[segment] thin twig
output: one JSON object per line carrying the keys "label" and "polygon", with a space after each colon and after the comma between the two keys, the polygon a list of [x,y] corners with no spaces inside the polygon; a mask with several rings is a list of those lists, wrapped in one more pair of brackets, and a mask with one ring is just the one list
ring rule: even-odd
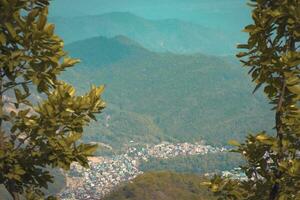
{"label": "thin twig", "polygon": [[0,90],[0,95],[2,95],[7,91],[10,89],[11,89],[19,85],[31,83],[33,81],[29,80],[31,81],[27,81],[16,83],[13,85],[6,88],[1,91]]}

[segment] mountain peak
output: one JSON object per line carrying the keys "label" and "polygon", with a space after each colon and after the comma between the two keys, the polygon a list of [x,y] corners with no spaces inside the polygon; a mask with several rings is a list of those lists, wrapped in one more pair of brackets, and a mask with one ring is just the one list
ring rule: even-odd
{"label": "mountain peak", "polygon": [[195,24],[174,19],[157,20],[147,19],[128,12],[111,12],[99,15],[93,15],[71,18],[59,19],[61,18],[54,18],[50,19],[57,25],[57,33],[62,36],[65,42],[68,43],[101,35],[108,37],[115,37],[119,42],[132,45],[138,45],[129,41],[123,37],[119,37],[120,34],[136,41],[149,50],[159,52],[171,52],[183,54],[200,52],[202,53],[214,55],[223,55],[233,51],[232,40],[221,32]]}
{"label": "mountain peak", "polygon": [[117,41],[125,45],[134,46],[142,48],[142,46],[137,42],[123,35],[117,35],[112,38],[112,39]]}
{"label": "mountain peak", "polygon": [[134,14],[130,12],[115,11],[114,12],[110,12],[102,14],[103,15],[118,16],[120,16],[125,17],[123,16],[132,17],[139,17]]}
{"label": "mountain peak", "polygon": [[66,46],[66,50],[70,50],[72,56],[82,59],[84,65],[95,66],[109,65],[113,62],[134,57],[136,58],[142,55],[150,53],[150,52],[141,46],[141,45],[127,37],[122,35],[118,35],[111,38],[100,36],[74,42]]}

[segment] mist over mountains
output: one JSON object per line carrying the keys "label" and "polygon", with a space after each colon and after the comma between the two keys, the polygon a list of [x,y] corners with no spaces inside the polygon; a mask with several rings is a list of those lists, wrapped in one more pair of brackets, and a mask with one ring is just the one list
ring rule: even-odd
{"label": "mist over mountains", "polygon": [[[58,23],[56,26],[59,34],[68,42],[75,41],[72,39],[85,39],[89,37],[101,36],[112,37],[118,35],[124,35],[140,43],[147,48],[156,51],[171,51],[177,53],[190,53],[201,52],[206,54],[219,55],[234,55],[236,52],[236,44],[246,41],[246,34],[241,32],[244,26],[250,22],[249,15],[250,9],[245,5],[245,1],[241,0],[155,0],[148,1],[144,0],[90,0],[87,2],[83,0],[54,0],[50,8],[51,20]],[[117,14],[121,20],[115,18]]]}
{"label": "mist over mountains", "polygon": [[129,12],[144,18],[159,20],[172,18],[191,22],[215,29],[224,30],[231,30],[233,34],[238,34],[239,30],[250,21],[249,18],[250,9],[245,5],[245,1],[241,0],[150,0],[152,1],[144,0],[89,0],[88,2],[84,0],[53,0],[50,11],[51,16],[72,17],[76,16],[97,15],[112,12]]}
{"label": "mist over mountains", "polygon": [[240,39],[239,35],[233,36],[228,33],[196,24],[175,19],[153,20],[149,20],[127,12],[113,12],[100,15],[69,17],[52,17],[50,21],[55,23],[57,28],[57,32],[64,40],[67,43],[98,36],[113,37],[119,35],[123,35],[137,41],[145,47],[151,50],[161,52],[187,53],[193,53],[200,52],[213,55],[234,55],[236,51],[235,44]]}

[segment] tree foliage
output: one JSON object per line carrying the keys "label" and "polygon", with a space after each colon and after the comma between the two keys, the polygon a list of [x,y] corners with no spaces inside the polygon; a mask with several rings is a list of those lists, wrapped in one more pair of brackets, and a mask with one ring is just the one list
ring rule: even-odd
{"label": "tree foliage", "polygon": [[249,135],[244,143],[240,144],[233,142],[237,147],[236,152],[242,154],[248,163],[242,168],[248,178],[246,181],[233,180],[216,177],[212,180],[210,187],[220,199],[237,199],[258,200],[256,199],[281,200],[300,199],[300,111],[299,107],[300,91],[300,73],[299,69],[300,61],[300,0],[252,0],[249,4],[253,9],[252,16],[254,23],[245,27],[245,32],[249,33],[249,38],[247,44],[238,45],[238,47],[246,50],[237,55],[245,66],[250,68],[249,73],[256,84],[255,92],[258,88],[263,87],[264,91],[273,107],[276,125],[275,124],[276,135],[272,135],[262,132],[255,135]]}
{"label": "tree foliage", "polygon": [[87,156],[91,155],[95,150],[96,146],[78,142],[83,133],[83,128],[92,120],[96,119],[95,114],[100,113],[105,105],[101,97],[104,87],[93,87],[89,92],[82,96],[76,96],[74,87],[58,79],[60,73],[78,62],[78,60],[69,58],[63,48],[63,42],[54,32],[54,25],[47,23],[47,19],[49,0],[0,0],[0,128],[0,184],[4,185],[14,199],[19,199],[21,195],[29,199],[44,199],[41,188],[47,188],[48,184],[53,181],[53,177],[46,168],[60,168],[68,170],[72,162],[77,162],[86,167],[88,166]]}

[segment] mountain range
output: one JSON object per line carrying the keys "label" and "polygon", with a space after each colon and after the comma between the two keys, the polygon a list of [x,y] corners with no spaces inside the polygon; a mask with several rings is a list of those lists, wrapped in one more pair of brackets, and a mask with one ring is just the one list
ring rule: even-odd
{"label": "mountain range", "polygon": [[140,17],[128,12],[113,12],[104,14],[88,16],[66,17],[54,17],[50,18],[50,21],[55,23],[57,28],[57,32],[64,40],[67,44],[76,41],[98,36],[113,37],[119,35],[123,35],[138,42],[146,48],[154,51],[163,52],[171,52],[183,54],[200,52],[213,55],[233,55],[235,52],[235,45],[241,38],[239,34],[234,35],[224,32],[196,24],[175,19],[151,20]]}
{"label": "mountain range", "polygon": [[104,99],[108,102],[108,106],[103,114],[99,116],[99,121],[88,128],[85,140],[103,142],[117,148],[133,140],[142,143],[154,143],[165,140],[170,141],[181,141],[194,142],[198,140],[206,140],[209,144],[220,145],[226,145],[228,140],[234,138],[241,139],[248,133],[266,129],[271,131],[273,122],[269,108],[262,95],[251,95],[252,86],[246,72],[242,70],[239,63],[230,57],[207,56],[202,54],[182,55],[170,53],[159,53],[151,51],[134,41],[124,36],[117,36],[112,38],[102,37],[96,37],[72,43],[66,46],[71,56],[82,59],[82,63],[64,74],[62,78],[71,83],[81,92],[86,90],[93,84],[106,84]]}
{"label": "mountain range", "polygon": [[239,32],[246,24],[250,23],[250,7],[246,6],[245,1],[243,0],[166,0],[89,0],[87,4],[86,0],[55,0],[51,2],[49,15],[54,16],[71,17],[89,15],[97,15],[112,12],[130,12],[148,19],[154,19],[159,20],[163,19],[174,18],[199,24],[207,27],[216,28],[223,30],[230,31],[235,35],[239,34]]}

